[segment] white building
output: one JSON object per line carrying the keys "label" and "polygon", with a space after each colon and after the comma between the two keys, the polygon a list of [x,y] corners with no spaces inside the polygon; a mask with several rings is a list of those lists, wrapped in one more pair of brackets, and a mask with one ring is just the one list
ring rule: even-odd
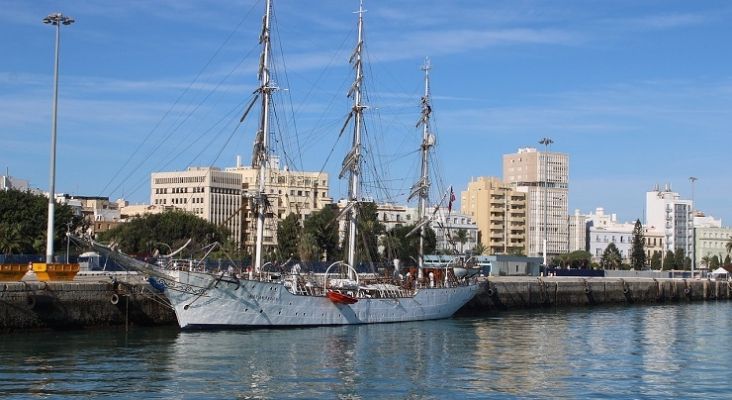
{"label": "white building", "polygon": [[722,220],[718,220],[711,216],[707,216],[697,211],[694,217],[694,239],[695,255],[694,262],[696,268],[703,269],[709,269],[708,260],[716,255],[722,263],[728,254],[726,248],[727,244],[732,238],[732,227],[722,227]]}
{"label": "white building", "polygon": [[670,251],[675,252],[677,248],[683,249],[686,256],[693,260],[695,260],[693,236],[694,232],[693,227],[693,205],[691,200],[683,200],[678,193],[671,191],[670,186],[666,186],[662,192],[656,184],[655,190],[646,193],[646,207],[647,219],[646,223],[650,229],[654,229],[663,231],[665,240],[664,243],[665,247],[664,252]]}
{"label": "white building", "polygon": [[632,249],[633,232],[635,225],[634,223],[618,223],[616,214],[605,214],[603,207],[597,207],[595,214],[591,213],[585,216],[587,229],[587,249],[592,255],[592,262],[599,262],[604,252],[610,243],[614,243],[622,257],[624,263],[628,263]]}
{"label": "white building", "polygon": [[15,178],[11,177],[6,169],[6,175],[0,175],[0,190],[9,190],[13,189],[21,191],[25,191],[29,190],[29,181]]}
{"label": "white building", "polygon": [[[436,235],[436,250],[440,252],[450,254],[455,250],[461,253],[471,250],[476,246],[479,241],[478,234],[478,228],[470,215],[460,213],[455,211],[449,212],[446,207],[442,207],[437,212],[431,226]],[[458,230],[465,230],[467,239],[465,243],[461,243],[457,241]]]}
{"label": "white building", "polygon": [[574,215],[568,215],[568,222],[569,244],[568,252],[587,249],[587,225],[586,216],[580,214],[580,210],[576,209]]}

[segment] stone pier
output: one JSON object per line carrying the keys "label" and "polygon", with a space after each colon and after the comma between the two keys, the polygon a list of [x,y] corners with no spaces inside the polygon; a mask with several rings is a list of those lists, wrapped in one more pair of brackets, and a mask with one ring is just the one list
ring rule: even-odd
{"label": "stone pier", "polygon": [[[126,326],[177,325],[175,315],[168,305],[167,298],[138,275],[85,275],[81,273],[71,282],[42,282],[27,276],[22,282],[0,282],[0,333],[20,331],[102,328],[122,328]],[[732,281],[697,280],[674,278],[592,278],[570,277],[489,277],[480,279],[479,293],[458,312],[457,316],[486,315],[506,310],[516,310],[545,307],[574,307],[627,304],[646,305],[728,300],[732,299]]]}
{"label": "stone pier", "polygon": [[479,314],[494,311],[523,309],[541,307],[557,307],[624,304],[650,304],[704,301],[730,300],[732,292],[732,282],[705,279],[697,280],[674,278],[597,278],[565,277],[490,277],[481,279],[481,287],[477,296],[462,309],[458,315]]}
{"label": "stone pier", "polygon": [[78,329],[176,324],[174,312],[167,306],[167,298],[137,276],[121,276],[99,275],[85,276],[81,275],[71,282],[42,282],[32,277],[19,282],[0,282],[0,332],[4,333],[18,331]]}

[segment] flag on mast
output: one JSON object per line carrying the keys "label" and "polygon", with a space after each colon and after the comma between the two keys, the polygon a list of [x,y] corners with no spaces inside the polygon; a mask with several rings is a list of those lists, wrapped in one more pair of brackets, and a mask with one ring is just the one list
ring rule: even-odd
{"label": "flag on mast", "polygon": [[451,212],[453,203],[455,200],[456,199],[454,193],[452,185],[451,184],[450,191],[450,199],[448,205],[448,212]]}

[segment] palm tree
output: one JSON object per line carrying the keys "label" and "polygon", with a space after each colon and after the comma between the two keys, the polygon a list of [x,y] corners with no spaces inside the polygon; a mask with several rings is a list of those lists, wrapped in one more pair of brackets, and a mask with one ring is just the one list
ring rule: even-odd
{"label": "palm tree", "polygon": [[486,252],[487,248],[486,247],[482,242],[478,242],[473,248],[472,250],[474,254],[478,255],[482,255]]}
{"label": "palm tree", "polygon": [[701,264],[708,268],[712,260],[710,256],[708,254],[707,256],[703,256],[701,259]]}
{"label": "palm tree", "polygon": [[18,224],[12,224],[0,223],[0,253],[5,254],[12,254],[20,250],[22,246],[22,236],[20,232],[20,228]]}
{"label": "palm tree", "polygon": [[468,240],[468,233],[466,229],[462,228],[458,229],[455,235],[455,240],[461,244],[461,253],[463,253],[464,247],[463,249],[464,245]]}
{"label": "palm tree", "polygon": [[732,252],[732,237],[731,235],[728,241],[725,246],[726,250],[728,254],[731,252]]}

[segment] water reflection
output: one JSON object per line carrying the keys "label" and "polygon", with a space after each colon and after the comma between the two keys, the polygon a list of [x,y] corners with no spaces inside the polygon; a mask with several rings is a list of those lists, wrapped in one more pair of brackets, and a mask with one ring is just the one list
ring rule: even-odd
{"label": "water reflection", "polygon": [[505,313],[485,318],[469,318],[403,324],[245,331],[183,332],[173,328],[118,331],[66,332],[4,336],[0,344],[0,398],[48,397],[79,398],[97,397],[220,398],[481,398],[497,396],[526,398],[671,397],[726,397],[727,359],[732,347],[726,339],[732,325],[727,302],[686,305],[559,310]]}

